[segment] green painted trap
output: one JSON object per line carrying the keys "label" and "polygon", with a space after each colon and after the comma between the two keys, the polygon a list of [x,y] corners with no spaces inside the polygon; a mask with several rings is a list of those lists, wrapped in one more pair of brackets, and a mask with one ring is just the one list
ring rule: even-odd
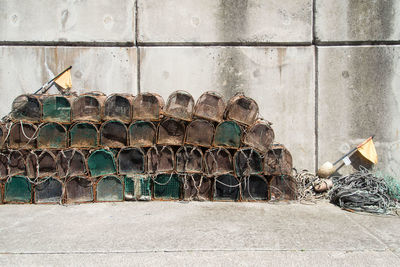
{"label": "green painted trap", "polygon": [[237,123],[233,121],[224,121],[217,126],[216,129],[214,137],[214,143],[213,141],[214,146],[219,146],[231,148],[238,148],[240,145],[242,131]]}
{"label": "green painted trap", "polygon": [[51,122],[68,123],[71,121],[71,106],[70,102],[66,97],[59,95],[52,95],[54,96],[49,96],[44,99],[42,103],[43,103],[43,120],[47,122]]}
{"label": "green painted trap", "polygon": [[63,187],[61,181],[51,177],[46,177],[38,181],[34,188],[35,195],[34,193],[35,204],[36,203],[61,203],[62,199]]}
{"label": "green painted trap", "polygon": [[94,199],[94,197],[92,181],[87,178],[83,177],[71,177],[66,183],[66,199],[68,203],[75,203],[92,202]]}
{"label": "green painted trap", "polygon": [[4,196],[4,202],[9,203],[29,203],[31,202],[32,194],[32,186],[30,182],[26,177],[22,176],[13,176],[7,181],[5,185]]}
{"label": "green painted trap", "polygon": [[234,166],[235,172],[238,177],[242,177],[247,176],[253,174],[261,174],[263,170],[263,161],[260,154],[258,152],[251,148],[242,148],[235,153],[234,158]]}
{"label": "green painted trap", "polygon": [[103,123],[100,129],[100,141],[102,146],[104,146],[112,148],[118,148],[123,147],[127,145],[127,127],[120,121],[115,120],[111,120]]}
{"label": "green painted trap", "polygon": [[37,147],[40,148],[48,148],[59,149],[67,147],[68,138],[67,137],[67,132],[64,126],[60,124],[56,123],[47,123],[39,128],[38,132],[37,143]]}
{"label": "green painted trap", "polygon": [[129,175],[133,174],[144,173],[145,169],[145,155],[142,149],[138,148],[122,148],[118,155],[118,170],[119,174]]}
{"label": "green painted trap", "polygon": [[181,191],[181,184],[179,176],[176,174],[160,174],[155,177],[153,181],[154,191],[154,198],[158,200],[178,200],[180,199]]}
{"label": "green painted trap", "polygon": [[138,175],[129,176],[125,176],[125,189],[124,193],[125,197],[125,200],[138,200],[147,201],[151,200],[151,180],[150,176],[146,175],[142,175],[138,174]]}
{"label": "green painted trap", "polygon": [[88,161],[88,166],[91,176],[94,177],[101,176],[109,174],[115,174],[116,172],[116,166],[114,158],[114,154],[111,151],[103,149],[100,149],[95,151],[89,156]]}
{"label": "green painted trap", "polygon": [[132,114],[132,102],[133,96],[129,95],[114,94],[109,96],[106,100],[104,105],[104,109],[103,120],[112,120],[114,119],[119,120],[125,123],[130,123]]}
{"label": "green painted trap", "polygon": [[98,131],[96,127],[96,126],[91,123],[83,122],[79,123],[77,123],[73,125],[69,131],[70,142],[70,146],[72,147],[81,148],[90,148],[97,147],[98,145]]}
{"label": "green painted trap", "polygon": [[39,122],[41,119],[42,113],[42,109],[40,101],[38,97],[34,95],[23,95],[16,97],[12,104],[12,111],[10,115],[13,120],[18,121]]}
{"label": "green painted trap", "polygon": [[227,201],[238,201],[240,197],[240,183],[238,179],[234,176],[229,174],[225,174],[215,178],[214,189],[214,200]]}
{"label": "green painted trap", "polygon": [[152,146],[157,143],[156,142],[156,129],[153,123],[152,123],[148,121],[137,121],[133,123],[132,123],[129,128],[129,142],[130,146],[139,147],[148,147]]}
{"label": "green painted trap", "polygon": [[264,201],[268,200],[268,184],[267,179],[260,175],[250,175],[252,176],[242,178],[241,188],[242,196],[242,200],[249,201]]}
{"label": "green painted trap", "polygon": [[118,201],[123,201],[124,195],[123,183],[121,179],[119,177],[115,176],[104,176],[97,182],[96,187],[96,200],[101,202]]}

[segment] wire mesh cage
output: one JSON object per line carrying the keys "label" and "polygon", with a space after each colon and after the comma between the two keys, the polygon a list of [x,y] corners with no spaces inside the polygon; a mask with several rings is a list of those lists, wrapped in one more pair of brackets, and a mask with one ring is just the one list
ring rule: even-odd
{"label": "wire mesh cage", "polygon": [[186,130],[185,143],[197,146],[210,147],[212,143],[214,135],[214,126],[209,122],[205,120],[194,120],[187,126]]}
{"label": "wire mesh cage", "polygon": [[69,130],[70,147],[77,148],[92,148],[97,147],[99,143],[98,138],[99,140],[99,133],[97,127],[93,124],[89,122],[78,122],[74,124],[73,124]]}
{"label": "wire mesh cage", "polygon": [[158,174],[153,180],[153,185],[154,199],[159,200],[179,200],[181,196],[181,181],[178,175],[176,174],[170,173],[172,174]]}
{"label": "wire mesh cage", "polygon": [[59,149],[66,148],[68,143],[68,137],[66,128],[62,125],[58,123],[52,122],[51,123],[47,123],[39,127],[37,137],[37,147],[41,149],[51,148],[54,149]]}
{"label": "wire mesh cage", "polygon": [[102,106],[106,97],[104,94],[100,93],[93,92],[91,93],[83,94],[74,99],[72,104],[71,121],[86,121],[97,122],[101,121],[101,114]]}
{"label": "wire mesh cage", "polygon": [[281,144],[273,144],[270,149],[266,155],[264,159],[264,175],[292,175],[292,157],[290,153],[286,148],[286,147]]}
{"label": "wire mesh cage", "polygon": [[252,148],[249,147],[245,148],[238,149],[233,158],[235,172],[238,177],[243,177],[248,176],[252,174],[261,174],[263,171],[263,160],[260,154],[255,150]]}
{"label": "wire mesh cage", "polygon": [[144,151],[140,148],[130,147],[125,147],[127,148],[122,148],[118,154],[117,161],[118,159],[118,173],[122,175],[132,175],[142,173],[146,172],[145,171],[145,164],[146,160]]}
{"label": "wire mesh cage", "polygon": [[232,97],[229,101],[226,108],[225,115],[226,119],[236,121],[242,124],[248,125],[252,125],[256,121],[259,111],[257,103],[252,99],[248,97],[241,93],[239,93]]}
{"label": "wire mesh cage", "polygon": [[7,203],[31,203],[32,201],[32,185],[29,179],[24,176],[18,175],[9,178],[5,184],[4,193],[4,202]]}
{"label": "wire mesh cage", "polygon": [[163,113],[164,101],[160,95],[152,93],[143,93],[137,95],[133,100],[132,120],[142,120],[159,121],[161,118]]}
{"label": "wire mesh cage", "polygon": [[213,146],[220,146],[224,147],[233,148],[235,149],[239,147],[241,142],[242,131],[240,127],[236,122],[232,121],[224,121],[219,124],[216,128],[214,137]]}
{"label": "wire mesh cage", "polygon": [[66,202],[69,203],[78,203],[93,202],[94,199],[93,182],[89,179],[85,177],[79,176],[75,176],[77,177],[71,177],[67,179],[65,187],[66,193]]}
{"label": "wire mesh cage", "polygon": [[105,101],[103,111],[103,120],[119,120],[127,124],[131,122],[132,114],[132,107],[133,97],[132,95],[124,94],[113,94],[109,96],[108,96],[106,100]]}
{"label": "wire mesh cage", "polygon": [[203,155],[202,151],[198,147],[190,146],[182,146],[177,150],[176,155],[176,169],[178,173],[202,173],[203,171]]}
{"label": "wire mesh cage", "polygon": [[115,162],[114,155],[110,150],[103,149],[99,149],[94,151],[93,151],[88,158],[88,166],[90,173],[92,177],[96,177],[106,175],[112,174],[116,174],[116,166]]}
{"label": "wire mesh cage", "polygon": [[260,121],[259,121],[254,124],[249,129],[244,136],[243,141],[243,143],[249,146],[253,147],[263,153],[267,152],[275,137],[274,132],[269,123]]}
{"label": "wire mesh cage", "polygon": [[167,116],[182,120],[189,121],[192,119],[192,115],[193,111],[194,103],[193,97],[187,92],[185,91],[179,90],[174,92],[169,96],[164,112]]}
{"label": "wire mesh cage", "polygon": [[207,150],[204,157],[204,162],[206,173],[209,175],[214,175],[225,174],[233,172],[232,156],[231,155],[227,149],[223,148],[212,148],[208,150]]}
{"label": "wire mesh cage", "polygon": [[173,172],[175,165],[174,152],[171,147],[167,146],[152,146],[147,152],[147,171],[148,173],[153,174],[163,172],[167,173],[172,172]]}
{"label": "wire mesh cage", "polygon": [[66,150],[62,150],[58,153],[56,162],[58,175],[61,179],[62,178],[73,176],[83,176],[87,175],[88,171],[84,154],[80,150],[74,149],[68,149]]}
{"label": "wire mesh cage", "polygon": [[6,154],[2,153],[0,153],[0,180],[3,179],[7,178],[8,174],[8,156]]}
{"label": "wire mesh cage", "polygon": [[240,181],[234,176],[230,174],[225,174],[216,177],[214,183],[214,192],[213,199],[219,201],[239,201],[240,199]]}
{"label": "wire mesh cage", "polygon": [[21,122],[17,123],[14,123],[11,127],[10,133],[8,138],[8,142],[9,148],[14,149],[32,149],[36,147],[37,129],[37,127],[33,124]]}
{"label": "wire mesh cage", "polygon": [[226,107],[223,99],[221,95],[215,92],[210,91],[208,92],[203,93],[197,101],[194,110],[194,116],[199,118],[203,118],[209,120],[220,122],[223,120],[224,113]]}
{"label": "wire mesh cage", "polygon": [[33,122],[40,122],[42,115],[42,105],[38,96],[34,95],[20,95],[13,100],[12,106],[12,110],[10,114],[12,120],[16,121]]}
{"label": "wire mesh cage", "polygon": [[12,150],[9,152],[8,159],[8,171],[9,175],[26,175],[26,166],[25,155],[19,150]]}
{"label": "wire mesh cage", "polygon": [[101,125],[100,130],[100,141],[102,146],[104,146],[112,148],[120,148],[126,146],[128,141],[127,134],[128,136],[128,132],[127,128],[123,122],[115,120],[111,120],[106,122],[105,122]]}
{"label": "wire mesh cage", "polygon": [[[8,130],[6,125],[1,123],[0,124],[0,149],[3,149],[6,145],[6,139],[8,138],[7,134],[8,136]],[[11,125],[7,126],[10,127],[11,127]]]}
{"label": "wire mesh cage", "polygon": [[286,175],[273,175],[275,176],[270,176],[268,177],[269,187],[269,198],[271,201],[288,200],[296,200],[296,183],[293,177]]}
{"label": "wire mesh cage", "polygon": [[53,176],[57,175],[57,171],[56,158],[54,154],[50,151],[46,150],[42,150],[44,151],[41,151],[38,157],[38,176],[41,177]]}
{"label": "wire mesh cage", "polygon": [[32,150],[30,150],[28,154],[26,156],[26,162],[25,160],[26,166],[26,176],[31,179],[35,179],[39,177],[39,163],[38,154],[34,153],[36,152]]}
{"label": "wire mesh cage", "polygon": [[63,183],[59,180],[53,177],[45,177],[41,179],[40,179],[34,187],[34,202],[38,204],[40,204],[61,203],[63,199]]}
{"label": "wire mesh cage", "polygon": [[195,200],[196,201],[208,201],[212,200],[212,191],[214,179],[208,178],[200,174],[189,174],[184,176],[184,183],[183,188],[184,200],[189,201]]}
{"label": "wire mesh cage", "polygon": [[43,122],[47,122],[70,123],[71,119],[71,102],[74,98],[61,95],[47,95],[42,98],[43,112]]}
{"label": "wire mesh cage", "polygon": [[125,176],[124,183],[125,187],[124,194],[124,199],[129,201],[130,200],[134,200],[147,201],[151,200],[151,177],[147,175],[140,174],[136,174],[132,176]]}
{"label": "wire mesh cage", "polygon": [[124,186],[122,178],[117,176],[111,175],[107,175],[109,176],[104,176],[99,179],[96,184],[96,201],[99,202],[108,202],[123,201],[124,197]]}
{"label": "wire mesh cage", "polygon": [[130,146],[139,147],[148,147],[152,146],[156,144],[156,129],[153,123],[148,121],[136,121],[129,126],[129,142]]}
{"label": "wire mesh cage", "polygon": [[158,129],[157,144],[162,145],[168,145],[179,146],[183,145],[183,143],[185,135],[185,126],[183,122],[181,121],[170,118],[167,118],[160,122],[158,126]]}
{"label": "wire mesh cage", "polygon": [[268,182],[266,178],[261,175],[253,175],[255,174],[242,178],[241,185],[241,192],[242,200],[247,201],[264,201],[268,200]]}

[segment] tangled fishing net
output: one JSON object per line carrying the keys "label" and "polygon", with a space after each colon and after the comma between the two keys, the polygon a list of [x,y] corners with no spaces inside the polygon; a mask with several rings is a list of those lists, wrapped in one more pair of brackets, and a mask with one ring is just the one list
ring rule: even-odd
{"label": "tangled fishing net", "polygon": [[297,186],[297,199],[300,201],[307,201],[314,202],[317,200],[323,199],[327,199],[328,197],[328,193],[326,192],[316,192],[314,188],[318,185],[324,182],[324,179],[319,178],[318,176],[306,170],[300,171],[302,172],[296,172],[298,171],[294,170],[295,174],[296,175],[294,175]]}

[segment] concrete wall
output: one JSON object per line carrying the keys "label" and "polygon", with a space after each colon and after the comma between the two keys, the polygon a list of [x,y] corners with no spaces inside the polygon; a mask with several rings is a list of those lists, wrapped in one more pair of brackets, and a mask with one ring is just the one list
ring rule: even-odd
{"label": "concrete wall", "polygon": [[98,0],[75,1],[29,0],[14,1],[0,0],[0,87],[1,97],[0,116],[9,112],[13,98],[24,92],[33,92],[54,75],[69,65],[73,65],[72,76],[74,89],[80,92],[91,90],[134,93],[149,91],[158,92],[166,99],[171,92],[179,89],[189,91],[196,99],[203,91],[216,90],[228,98],[238,91],[243,91],[259,103],[261,116],[273,123],[277,141],[286,145],[293,154],[295,168],[313,170],[326,160],[333,161],[373,133],[380,159],[378,167],[400,176],[399,106],[400,96],[400,2],[396,0],[287,0],[120,0],[116,1]]}

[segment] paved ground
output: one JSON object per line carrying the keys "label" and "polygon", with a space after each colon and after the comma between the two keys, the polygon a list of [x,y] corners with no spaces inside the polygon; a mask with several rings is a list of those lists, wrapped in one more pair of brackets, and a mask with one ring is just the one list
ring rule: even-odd
{"label": "paved ground", "polygon": [[320,203],[316,205],[290,204],[197,202],[124,202],[122,203],[102,203],[65,206],[53,205],[0,205],[0,266],[34,265],[98,265],[102,266],[119,265],[213,265],[224,266],[241,265],[302,266],[308,265],[355,266],[400,266],[400,217],[362,215],[346,212],[328,203]]}

